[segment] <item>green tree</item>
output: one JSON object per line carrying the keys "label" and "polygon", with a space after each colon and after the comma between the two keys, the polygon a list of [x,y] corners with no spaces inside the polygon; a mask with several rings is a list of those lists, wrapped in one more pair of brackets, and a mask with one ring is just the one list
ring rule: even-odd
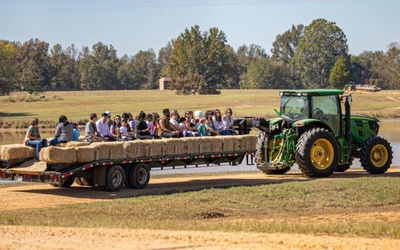
{"label": "green tree", "polygon": [[31,39],[22,45],[18,45],[17,54],[17,60],[19,68],[19,80],[22,89],[28,91],[29,93],[40,92],[50,88],[51,70],[49,62],[49,58],[48,53],[49,44],[45,42],[41,41],[37,39]]}
{"label": "green tree", "polygon": [[166,68],[166,73],[172,80],[170,87],[178,94],[216,94],[220,93],[218,89],[227,86],[230,78],[232,64],[228,61],[231,58],[230,47],[226,45],[226,37],[224,33],[216,28],[210,28],[208,32],[201,33],[200,27],[196,25],[184,31],[175,41],[173,45],[173,50],[169,61]]}
{"label": "green tree", "polygon": [[341,56],[347,56],[348,52],[348,48],[346,36],[340,28],[333,22],[329,22],[323,19],[316,19],[309,25],[305,27],[303,35],[300,40],[292,61],[293,71],[296,77],[300,79],[302,87],[307,88],[324,88],[329,86],[329,80],[330,72],[338,58]]}
{"label": "green tree", "polygon": [[18,67],[17,69],[16,54],[16,49],[15,44],[4,41],[0,41],[0,95],[9,95],[11,91],[16,88],[17,78],[17,73]]}
{"label": "green tree", "polygon": [[386,53],[378,54],[377,58],[373,61],[371,69],[372,73],[373,71],[373,76],[379,79],[379,83],[377,84],[373,82],[373,84],[381,86],[382,88],[393,89],[400,89],[400,43],[392,43],[388,46],[388,50]]}
{"label": "green tree", "polygon": [[342,56],[341,55],[337,61],[336,61],[334,66],[331,71],[329,81],[333,88],[335,88],[340,89],[344,87],[344,85],[348,84],[350,79],[350,72],[347,61],[346,57]]}
{"label": "green tree", "polygon": [[103,44],[100,42],[92,46],[93,51],[92,52],[86,47],[83,48],[82,54],[82,58],[79,63],[80,81],[80,85],[82,89],[100,90],[101,89],[120,89],[120,83],[118,80],[118,74],[119,60],[116,55],[116,51],[112,45],[108,46]]}
{"label": "green tree", "polygon": [[63,50],[61,44],[56,44],[50,51],[50,57],[51,77],[50,84],[53,89],[62,90],[68,90],[79,89],[79,78],[78,63],[76,60],[77,51],[73,45],[67,48],[67,50]]}
{"label": "green tree", "polygon": [[304,24],[300,24],[296,26],[292,25],[291,29],[288,30],[282,34],[277,35],[276,39],[273,43],[273,47],[271,50],[272,54],[272,58],[278,61],[282,61],[286,64],[288,64],[294,56],[296,50],[298,46],[298,44],[303,34],[304,30]]}
{"label": "green tree", "polygon": [[277,61],[271,58],[266,57],[255,61],[251,62],[246,73],[242,75],[240,83],[242,89],[271,89],[286,88],[291,87],[291,83],[290,70],[282,61]]}
{"label": "green tree", "polygon": [[380,54],[384,54],[381,52],[363,51],[365,52],[363,52],[357,56],[351,56],[350,60],[350,64],[351,80],[353,82],[356,84],[370,84],[371,79],[377,78],[377,75],[371,71],[373,62],[377,59]]}

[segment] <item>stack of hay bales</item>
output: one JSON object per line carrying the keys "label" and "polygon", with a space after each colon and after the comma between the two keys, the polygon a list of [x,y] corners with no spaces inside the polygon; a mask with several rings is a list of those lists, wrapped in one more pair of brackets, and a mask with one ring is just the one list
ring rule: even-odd
{"label": "stack of hay bales", "polygon": [[185,146],[187,149],[187,154],[199,154],[200,151],[201,153],[201,147],[202,139],[204,138],[200,137],[188,137],[180,139],[186,146]]}
{"label": "stack of hay bales", "polygon": [[129,158],[136,158],[140,157],[149,156],[150,152],[150,151],[149,147],[152,146],[148,143],[146,143],[146,140],[136,140],[134,141],[128,141],[124,143],[124,149],[126,153],[126,157]]}
{"label": "stack of hay bales", "polygon": [[81,163],[85,163],[94,161],[96,160],[96,156],[95,149],[91,146],[82,146],[84,147],[80,147],[76,150],[77,156],[77,162]]}
{"label": "stack of hay bales", "polygon": [[221,137],[214,136],[212,137],[201,137],[199,138],[200,146],[200,152],[198,153],[222,153],[223,151],[224,143],[224,139]]}
{"label": "stack of hay bales", "polygon": [[225,136],[221,137],[224,141],[223,144],[223,148],[224,152],[231,152],[235,151],[235,145],[236,143],[240,143],[239,137],[237,136]]}
{"label": "stack of hay bales", "polygon": [[241,144],[242,150],[249,151],[254,151],[256,148],[256,146],[258,138],[256,135],[242,135],[241,138]]}
{"label": "stack of hay bales", "polygon": [[180,138],[178,139],[173,138],[169,139],[165,139],[164,155],[187,155],[188,153],[188,149],[187,144],[185,138]]}
{"label": "stack of hay bales", "polygon": [[81,147],[90,145],[90,143],[89,142],[79,141],[72,141],[65,143],[65,145],[63,146],[68,147]]}
{"label": "stack of hay bales", "polygon": [[33,147],[27,146],[23,144],[11,144],[7,145],[1,145],[0,148],[0,159],[7,160],[7,161],[18,160],[26,160],[30,159],[35,158],[35,148]]}
{"label": "stack of hay bales", "polygon": [[124,148],[124,142],[99,142],[97,143],[93,143],[89,146],[93,148],[93,152],[95,155],[95,160],[108,160],[125,159],[126,157],[125,151]]}
{"label": "stack of hay bales", "polygon": [[40,154],[40,160],[43,161],[50,163],[57,163],[68,164],[77,162],[77,157],[76,148],[68,147],[57,147],[49,146],[51,147],[46,147],[41,149]]}

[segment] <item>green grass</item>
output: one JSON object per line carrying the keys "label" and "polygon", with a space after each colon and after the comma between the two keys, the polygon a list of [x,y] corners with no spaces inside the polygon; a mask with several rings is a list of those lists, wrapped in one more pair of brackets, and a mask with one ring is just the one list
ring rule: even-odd
{"label": "green grass", "polygon": [[[68,227],[154,229],[179,230],[206,230],[229,231],[270,232],[340,235],[354,235],[372,237],[387,237],[400,238],[400,218],[394,222],[389,222],[385,220],[374,220],[374,216],[379,216],[379,212],[400,211],[400,192],[399,177],[366,177],[350,179],[311,179],[307,181],[294,181],[256,186],[217,188],[206,189],[195,191],[158,195],[144,196],[84,204],[64,205],[50,208],[32,209],[25,209],[13,211],[3,211],[0,215],[0,225],[11,225],[60,226]],[[371,220],[365,221],[339,219],[343,216],[356,215],[363,212],[374,212],[371,216]],[[338,220],[330,220],[330,216],[339,216]]]}
{"label": "green grass", "polygon": [[[243,116],[254,116],[271,117],[276,116],[274,109],[279,109],[279,99],[278,90],[222,90],[222,95],[203,95],[179,96],[170,91],[147,90],[127,91],[87,91],[49,92],[45,93],[46,99],[37,101],[26,101],[28,97],[21,93],[14,94],[10,97],[0,97],[0,124],[10,123],[12,128],[26,126],[31,117],[37,117],[45,122],[45,126],[53,126],[57,123],[59,115],[64,114],[72,121],[84,121],[89,119],[90,112],[100,114],[109,109],[113,116],[125,112],[130,112],[135,115],[143,110],[147,113],[154,112],[161,114],[163,108],[177,109],[182,115],[185,109],[197,110],[218,109],[223,111],[228,107],[232,108],[236,117]],[[353,101],[352,112],[380,117],[400,117],[400,98],[397,91],[383,91],[375,93],[353,92]]]}

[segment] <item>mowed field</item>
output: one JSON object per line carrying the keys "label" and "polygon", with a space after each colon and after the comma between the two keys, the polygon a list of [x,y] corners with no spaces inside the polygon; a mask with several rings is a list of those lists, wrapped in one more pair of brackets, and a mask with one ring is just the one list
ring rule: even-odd
{"label": "mowed field", "polygon": [[[170,91],[150,90],[130,91],[79,91],[57,92],[46,92],[44,98],[36,102],[19,101],[27,98],[25,93],[14,93],[9,97],[0,97],[0,118],[2,122],[12,122],[21,124],[33,117],[38,117],[41,121],[57,122],[60,115],[65,114],[70,121],[78,121],[88,119],[91,113],[96,113],[100,115],[106,110],[111,111],[113,116],[125,112],[130,112],[135,116],[141,111],[148,113],[156,112],[160,114],[164,108],[175,109],[182,115],[186,109],[204,111],[219,108],[222,112],[228,107],[232,108],[235,117],[250,116],[270,117],[277,116],[273,109],[279,109],[279,99],[278,90],[222,90],[222,95],[201,95],[179,96]],[[363,114],[379,117],[389,118],[400,117],[400,91],[383,91],[374,93],[355,91],[353,97],[352,113]]]}

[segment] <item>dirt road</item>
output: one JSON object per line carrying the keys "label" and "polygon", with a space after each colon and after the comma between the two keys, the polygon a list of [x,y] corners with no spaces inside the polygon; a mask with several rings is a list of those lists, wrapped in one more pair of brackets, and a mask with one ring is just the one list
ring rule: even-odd
{"label": "dirt road", "polygon": [[[400,240],[394,239],[382,239],[355,237],[340,237],[311,235],[248,233],[235,233],[192,231],[140,230],[118,229],[97,229],[38,227],[0,226],[0,249],[155,249],[308,249],[393,249],[400,244]],[[234,176],[231,174],[206,177],[176,177],[156,179],[152,179],[146,189],[140,190],[124,189],[120,192],[114,193],[103,191],[99,188],[82,187],[74,185],[68,189],[54,188],[47,184],[0,188],[0,211],[28,208],[51,207],[63,204],[83,203],[109,200],[142,195],[163,194],[176,191],[197,190],[209,187],[255,185],[303,180],[308,181],[300,173],[294,172],[279,176],[265,176],[259,172],[239,174]],[[363,170],[351,170],[345,173],[335,174],[330,178],[359,178],[367,175]],[[367,220],[372,217],[367,214],[350,214],[347,219],[358,220]],[[400,169],[394,168],[384,175],[400,177]],[[400,218],[400,212],[390,212],[385,215],[389,218]],[[343,220],[342,216],[338,216],[336,220]]]}

